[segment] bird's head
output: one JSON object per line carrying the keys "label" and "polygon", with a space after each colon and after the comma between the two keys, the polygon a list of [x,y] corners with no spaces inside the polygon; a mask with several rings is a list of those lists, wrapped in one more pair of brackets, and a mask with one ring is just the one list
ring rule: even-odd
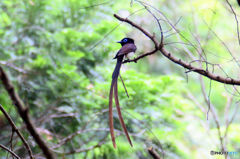
{"label": "bird's head", "polygon": [[122,46],[129,43],[134,43],[134,40],[130,38],[124,38],[120,41],[116,43],[120,43]]}

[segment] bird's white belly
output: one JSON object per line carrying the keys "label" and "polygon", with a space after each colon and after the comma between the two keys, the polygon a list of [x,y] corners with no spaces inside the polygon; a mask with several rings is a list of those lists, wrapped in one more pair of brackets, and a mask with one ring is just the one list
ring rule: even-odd
{"label": "bird's white belly", "polygon": [[129,58],[133,57],[134,56],[134,52],[131,52],[127,54],[126,57]]}

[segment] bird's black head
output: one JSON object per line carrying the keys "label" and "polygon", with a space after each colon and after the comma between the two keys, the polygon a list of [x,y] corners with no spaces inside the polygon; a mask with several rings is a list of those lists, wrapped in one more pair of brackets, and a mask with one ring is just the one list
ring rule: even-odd
{"label": "bird's black head", "polygon": [[117,43],[120,43],[122,46],[129,43],[134,43],[134,40],[130,38],[123,38],[122,40]]}

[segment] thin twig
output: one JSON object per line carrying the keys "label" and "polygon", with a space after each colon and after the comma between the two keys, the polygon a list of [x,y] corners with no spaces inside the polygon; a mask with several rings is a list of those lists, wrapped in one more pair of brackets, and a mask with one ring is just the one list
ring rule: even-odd
{"label": "thin twig", "polygon": [[152,159],[161,159],[161,158],[155,150],[151,147],[149,148],[148,149],[149,154],[154,158]]}
{"label": "thin twig", "polygon": [[231,10],[234,15],[235,21],[236,21],[237,31],[238,42],[240,46],[240,37],[239,28],[239,24],[238,20],[237,15],[232,6],[228,0],[226,0],[226,1],[229,6]]}
{"label": "thin twig", "polygon": [[70,150],[69,152],[64,152],[53,150],[55,152],[59,154],[69,155],[70,154],[78,153],[87,152],[96,148],[100,147],[104,144],[105,144],[106,141],[105,141],[108,135],[106,135],[102,138],[104,139],[102,139],[95,145],[91,146],[87,148],[82,148]]}
{"label": "thin twig", "polygon": [[22,159],[20,157],[11,150],[4,146],[5,145],[0,144],[0,147],[5,150],[12,154],[15,158],[20,159]]}
{"label": "thin twig", "polygon": [[224,147],[222,134],[221,131],[220,123],[216,112],[213,105],[211,105],[211,103],[209,101],[206,91],[204,82],[201,75],[200,77],[199,75],[201,87],[202,93],[204,97],[205,103],[208,105],[208,109],[209,107],[211,113],[212,113],[213,118],[216,125],[219,139],[222,152],[223,151],[225,151]]}
{"label": "thin twig", "polygon": [[14,88],[9,78],[2,68],[1,66],[0,69],[0,79],[5,88],[5,89],[8,93],[13,103],[17,109],[19,114],[24,122],[25,122],[27,129],[30,133],[44,154],[47,159],[53,159],[55,158],[49,147],[47,145],[38,132],[36,128],[32,122],[31,118],[30,118],[28,109],[25,107],[22,101],[17,93]]}
{"label": "thin twig", "polygon": [[0,61],[0,64],[3,65],[7,66],[13,69],[18,72],[23,74],[27,74],[27,71],[23,69],[16,66],[12,63],[4,61]]}
{"label": "thin twig", "polygon": [[111,2],[111,0],[104,2],[96,4],[95,4],[88,6],[86,6],[78,9],[87,9],[96,7],[107,4]]}
{"label": "thin twig", "polygon": [[240,80],[235,79],[231,78],[227,78],[220,76],[216,75],[212,73],[207,70],[203,70],[205,69],[195,67],[186,62],[182,61],[182,60],[175,57],[162,46],[163,47],[159,47],[157,42],[154,36],[150,34],[150,33],[140,26],[136,24],[130,20],[126,18],[123,18],[115,14],[114,13],[114,17],[121,21],[125,22],[129,24],[134,27],[140,31],[145,35],[153,42],[155,46],[155,50],[152,51],[148,53],[142,55],[132,60],[123,61],[125,62],[123,63],[131,62],[135,62],[142,58],[153,54],[159,51],[166,57],[171,61],[187,69],[197,73],[206,77],[212,80],[217,81],[221,83],[233,85],[240,85]]}
{"label": "thin twig", "polygon": [[128,92],[125,85],[123,80],[121,76],[122,75],[119,75],[121,80],[126,93],[127,97],[129,98]]}
{"label": "thin twig", "polygon": [[[4,109],[0,103],[0,109],[3,113],[4,115],[7,119],[11,125],[13,130],[12,134],[15,132],[16,132],[18,136],[19,136],[27,150],[31,159],[33,159],[33,155],[30,147],[27,142],[24,138],[23,136],[18,129],[11,118],[8,114]],[[11,139],[12,139],[13,135],[12,135]]]}

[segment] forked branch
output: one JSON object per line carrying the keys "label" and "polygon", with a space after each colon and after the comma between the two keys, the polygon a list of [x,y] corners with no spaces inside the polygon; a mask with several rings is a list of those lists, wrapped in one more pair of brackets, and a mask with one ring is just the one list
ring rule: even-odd
{"label": "forked branch", "polygon": [[132,60],[125,60],[124,63],[131,62],[136,62],[142,58],[153,54],[157,52],[158,51],[160,51],[161,54],[166,57],[171,61],[179,65],[188,70],[190,71],[188,72],[195,72],[204,76],[212,80],[222,83],[232,85],[240,85],[240,80],[235,79],[227,77],[223,77],[212,73],[207,70],[193,66],[189,63],[182,61],[182,60],[175,57],[169,52],[164,48],[164,45],[159,45],[159,42],[156,40],[154,35],[152,35],[142,27],[130,20],[126,18],[123,18],[116,14],[114,14],[114,17],[118,19],[120,21],[125,22],[129,24],[134,27],[140,31],[150,39],[154,44],[155,48],[153,51],[143,54],[136,58]]}
{"label": "forked branch", "polygon": [[1,80],[13,103],[17,109],[19,114],[26,125],[27,129],[40,148],[44,154],[46,158],[51,159],[55,158],[53,154],[50,149],[37,131],[36,128],[32,122],[31,118],[30,118],[28,109],[25,107],[23,103],[12,84],[4,70],[0,66],[0,80]]}
{"label": "forked branch", "polygon": [[12,127],[13,130],[15,131],[22,141],[27,150],[29,154],[29,157],[32,159],[33,159],[33,155],[30,147],[27,142],[24,138],[23,136],[18,129],[11,118],[8,114],[4,109],[0,103],[0,109],[1,111],[7,119]]}

